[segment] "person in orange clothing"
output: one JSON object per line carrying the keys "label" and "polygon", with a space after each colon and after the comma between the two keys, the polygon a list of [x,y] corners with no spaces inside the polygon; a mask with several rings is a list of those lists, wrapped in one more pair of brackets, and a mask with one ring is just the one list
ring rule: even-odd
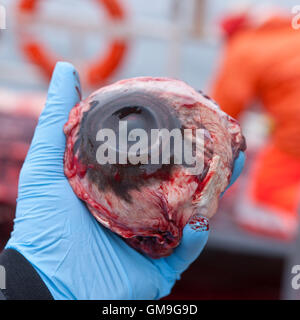
{"label": "person in orange clothing", "polygon": [[225,54],[213,86],[212,96],[225,112],[236,118],[255,100],[259,100],[274,123],[268,143],[258,155],[250,174],[250,179],[243,194],[242,199],[236,206],[236,217],[241,225],[252,231],[289,240],[296,234],[300,199],[300,53],[300,31],[294,30],[291,23],[292,18],[283,14],[254,12],[249,11],[227,17],[222,24],[226,35]]}

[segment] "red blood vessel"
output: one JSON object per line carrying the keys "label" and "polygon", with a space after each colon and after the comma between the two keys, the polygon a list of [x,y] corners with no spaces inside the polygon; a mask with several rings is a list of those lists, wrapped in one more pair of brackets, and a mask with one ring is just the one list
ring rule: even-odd
{"label": "red blood vessel", "polygon": [[[229,184],[235,159],[241,150],[245,150],[245,141],[237,121],[221,111],[214,101],[202,93],[196,91],[184,82],[167,78],[140,77],[120,81],[100,89],[78,104],[71,110],[68,121],[64,127],[67,140],[64,162],[65,173],[76,195],[85,202],[89,210],[100,223],[125,239],[127,243],[141,252],[153,258],[158,258],[170,255],[175,247],[179,245],[184,227],[188,222],[195,222],[195,216],[200,215],[207,218],[212,217],[217,209],[219,196]],[[148,133],[152,129],[193,129],[193,140],[195,129],[203,129],[203,149],[195,155],[203,161],[203,168],[199,174],[191,174],[186,165],[176,164],[173,157],[174,145],[170,154],[170,164],[161,163],[155,164],[98,164],[96,154],[100,143],[96,138],[98,130],[109,128],[118,134],[118,122],[127,120],[129,129],[142,128]]]}

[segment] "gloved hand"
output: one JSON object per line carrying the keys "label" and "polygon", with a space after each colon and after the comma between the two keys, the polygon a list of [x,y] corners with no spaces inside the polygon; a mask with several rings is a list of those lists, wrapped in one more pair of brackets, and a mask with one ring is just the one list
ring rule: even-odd
{"label": "gloved hand", "polygon": [[[57,63],[49,89],[46,105],[40,117],[30,149],[20,175],[16,215],[13,232],[6,248],[12,248],[21,253],[35,268],[55,299],[157,299],[167,295],[180,275],[199,255],[206,243],[209,233],[205,224],[196,231],[188,225],[184,229],[182,241],[171,256],[155,260],[142,255],[130,247],[118,236],[100,225],[89,212],[83,202],[77,198],[64,174],[63,167],[63,159],[65,148],[65,138],[62,127],[68,119],[69,110],[80,100],[80,85],[78,76],[72,65],[65,63]],[[234,178],[238,176],[243,166],[244,157],[242,154],[235,165]]]}

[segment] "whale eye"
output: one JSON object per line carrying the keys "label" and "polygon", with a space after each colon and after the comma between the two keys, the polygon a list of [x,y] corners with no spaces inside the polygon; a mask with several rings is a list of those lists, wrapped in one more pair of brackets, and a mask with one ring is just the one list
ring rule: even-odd
{"label": "whale eye", "polygon": [[[69,120],[64,129],[67,140],[64,161],[64,171],[76,195],[85,202],[89,210],[100,223],[124,238],[129,245],[152,258],[158,258],[170,255],[175,247],[179,245],[185,224],[195,221],[191,218],[197,213],[210,218],[215,213],[220,193],[224,191],[230,180],[235,156],[244,149],[243,138],[238,123],[224,114],[219,108],[215,108],[211,102],[182,82],[177,80],[146,77],[126,80],[100,89],[71,110]],[[194,160],[201,165],[193,172]]]}

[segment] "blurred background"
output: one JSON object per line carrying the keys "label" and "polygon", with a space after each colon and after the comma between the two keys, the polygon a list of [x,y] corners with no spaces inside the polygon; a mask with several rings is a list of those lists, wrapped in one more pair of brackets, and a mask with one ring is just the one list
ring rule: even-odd
{"label": "blurred background", "polygon": [[81,76],[84,98],[96,88],[123,78],[142,76],[166,76],[182,79],[198,90],[202,90],[219,103],[222,109],[241,121],[248,145],[246,166],[241,178],[222,198],[218,212],[211,222],[211,236],[204,252],[175,286],[169,299],[278,299],[299,298],[299,293],[291,287],[291,265],[300,264],[300,254],[298,250],[298,216],[300,181],[300,57],[300,31],[293,27],[292,21],[297,13],[291,11],[298,1],[263,1],[177,0],[3,0],[0,3],[6,10],[6,29],[0,30],[0,251],[4,246],[11,232],[16,202],[18,176],[32,137],[37,119],[45,101],[50,77],[56,61],[67,60],[75,64]]}

